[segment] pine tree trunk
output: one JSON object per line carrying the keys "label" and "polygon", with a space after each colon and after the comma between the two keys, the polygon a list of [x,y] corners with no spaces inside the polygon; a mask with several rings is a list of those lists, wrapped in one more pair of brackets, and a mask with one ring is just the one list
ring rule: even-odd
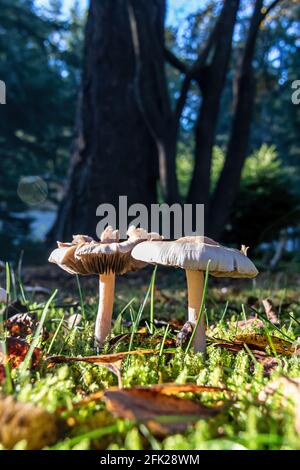
{"label": "pine tree trunk", "polygon": [[135,203],[142,203],[148,206],[156,201],[157,184],[159,176],[159,168],[167,158],[166,133],[170,116],[170,108],[164,70],[164,32],[165,0],[91,0],[85,34],[85,39],[80,106],[74,152],[72,156],[64,198],[59,209],[57,219],[51,233],[51,238],[62,239],[69,239],[72,233],[81,232],[95,235],[96,226],[99,219],[96,215],[96,208],[102,203],[111,203],[118,209],[118,195],[128,195],[128,205]]}
{"label": "pine tree trunk", "polygon": [[223,8],[217,23],[215,30],[212,34],[214,35],[211,45],[211,50],[205,64],[199,71],[199,81],[202,93],[202,103],[196,126],[195,133],[196,146],[195,147],[195,164],[188,196],[188,202],[205,204],[205,212],[208,213],[209,209],[210,184],[211,180],[211,166],[212,154],[221,101],[222,94],[225,84],[232,47],[232,38],[238,10],[240,2],[239,0],[224,0]]}
{"label": "pine tree trunk", "polygon": [[239,190],[240,181],[243,167],[246,158],[251,129],[251,125],[255,100],[255,79],[253,67],[253,61],[256,43],[260,25],[264,17],[262,12],[263,0],[256,0],[247,38],[240,70],[237,88],[236,106],[232,123],[232,126],[227,149],[225,162],[213,196],[210,211],[209,227],[208,232],[212,237],[217,239],[221,237],[225,224],[229,218],[232,207]]}

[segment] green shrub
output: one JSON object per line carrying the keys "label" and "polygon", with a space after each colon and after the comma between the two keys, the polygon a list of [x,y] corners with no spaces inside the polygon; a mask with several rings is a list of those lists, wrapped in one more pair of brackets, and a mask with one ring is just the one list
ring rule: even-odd
{"label": "green shrub", "polygon": [[[300,221],[300,206],[299,183],[293,168],[284,166],[281,161],[274,146],[264,144],[246,159],[245,165],[242,174],[239,193],[231,212],[230,220],[226,226],[223,238],[228,243],[242,243],[252,246],[256,246],[263,242],[268,242],[278,238],[280,231],[284,228],[296,226]],[[177,165],[180,193],[184,197],[187,193],[193,167],[193,160],[191,152],[187,148],[182,146],[179,153]],[[224,163],[224,153],[220,147],[215,147],[213,156],[211,189],[214,189]]]}

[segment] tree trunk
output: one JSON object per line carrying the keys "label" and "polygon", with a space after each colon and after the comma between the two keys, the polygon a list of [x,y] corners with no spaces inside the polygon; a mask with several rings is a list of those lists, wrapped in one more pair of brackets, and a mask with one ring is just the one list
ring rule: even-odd
{"label": "tree trunk", "polygon": [[84,232],[94,235],[97,223],[96,208],[102,203],[111,203],[118,209],[119,195],[127,195],[129,204],[142,203],[148,206],[156,201],[156,194],[159,169],[167,165],[167,155],[166,136],[171,113],[164,71],[164,32],[165,0],[105,0],[99,1],[91,0],[85,34],[85,38],[81,98],[77,134],[65,192],[51,236],[60,239],[68,239],[75,232]]}
{"label": "tree trunk", "polygon": [[255,50],[255,46],[260,24],[264,16],[262,15],[263,0],[256,0],[254,11],[252,16],[244,52],[238,84],[237,101],[224,165],[212,199],[209,222],[208,233],[213,237],[217,239],[221,237],[226,221],[228,220],[233,203],[238,192],[242,170],[247,153],[248,144],[250,136],[251,126],[255,96],[255,80],[252,62]]}
{"label": "tree trunk", "polygon": [[222,93],[225,83],[232,47],[232,38],[240,1],[238,0],[224,0],[224,4],[214,32],[214,40],[212,41],[210,53],[204,66],[199,69],[198,81],[200,85],[202,93],[202,99],[201,108],[197,122],[195,132],[196,137],[195,154],[195,164],[188,196],[188,202],[193,203],[203,203],[208,210],[210,189],[211,173],[211,159]]}

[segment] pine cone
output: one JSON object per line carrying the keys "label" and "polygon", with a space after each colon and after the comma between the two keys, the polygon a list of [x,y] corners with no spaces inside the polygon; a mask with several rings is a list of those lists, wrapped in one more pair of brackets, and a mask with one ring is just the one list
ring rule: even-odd
{"label": "pine cone", "polygon": [[0,443],[7,449],[12,449],[19,441],[23,440],[27,441],[26,450],[38,450],[57,441],[59,433],[59,424],[56,416],[42,409],[30,404],[26,404],[18,402],[11,396],[5,397],[0,397]]}

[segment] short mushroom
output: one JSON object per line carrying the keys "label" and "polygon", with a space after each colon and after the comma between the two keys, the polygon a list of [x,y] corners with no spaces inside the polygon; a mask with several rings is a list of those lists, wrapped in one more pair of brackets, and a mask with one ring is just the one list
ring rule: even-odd
{"label": "short mushroom", "polygon": [[58,242],[58,248],[53,251],[49,257],[49,261],[57,264],[63,269],[71,274],[90,275],[99,275],[99,303],[95,329],[95,346],[102,348],[105,340],[110,333],[114,299],[115,281],[115,275],[137,270],[146,266],[145,262],[137,261],[131,257],[131,251],[137,244],[147,240],[161,240],[162,238],[156,233],[149,233],[142,229],[130,226],[127,233],[128,239],[122,242],[119,241],[119,231],[113,230],[110,226],[105,229],[100,238],[100,241],[96,241],[90,237],[83,235],[74,235],[72,243],[66,243]]}
{"label": "short mushroom", "polygon": [[[204,275],[210,259],[209,270],[209,274],[218,277],[254,278],[258,273],[257,269],[247,256],[245,250],[241,251],[223,246],[208,237],[193,236],[195,237],[184,237],[174,241],[154,241],[150,243],[146,241],[141,243],[134,248],[131,255],[137,260],[149,263],[167,266],[177,267],[185,269],[186,273],[188,294],[188,321],[195,327],[199,313],[203,294],[204,280]],[[204,315],[202,312],[200,323],[194,337],[194,351],[205,353],[206,345],[206,339]]]}

